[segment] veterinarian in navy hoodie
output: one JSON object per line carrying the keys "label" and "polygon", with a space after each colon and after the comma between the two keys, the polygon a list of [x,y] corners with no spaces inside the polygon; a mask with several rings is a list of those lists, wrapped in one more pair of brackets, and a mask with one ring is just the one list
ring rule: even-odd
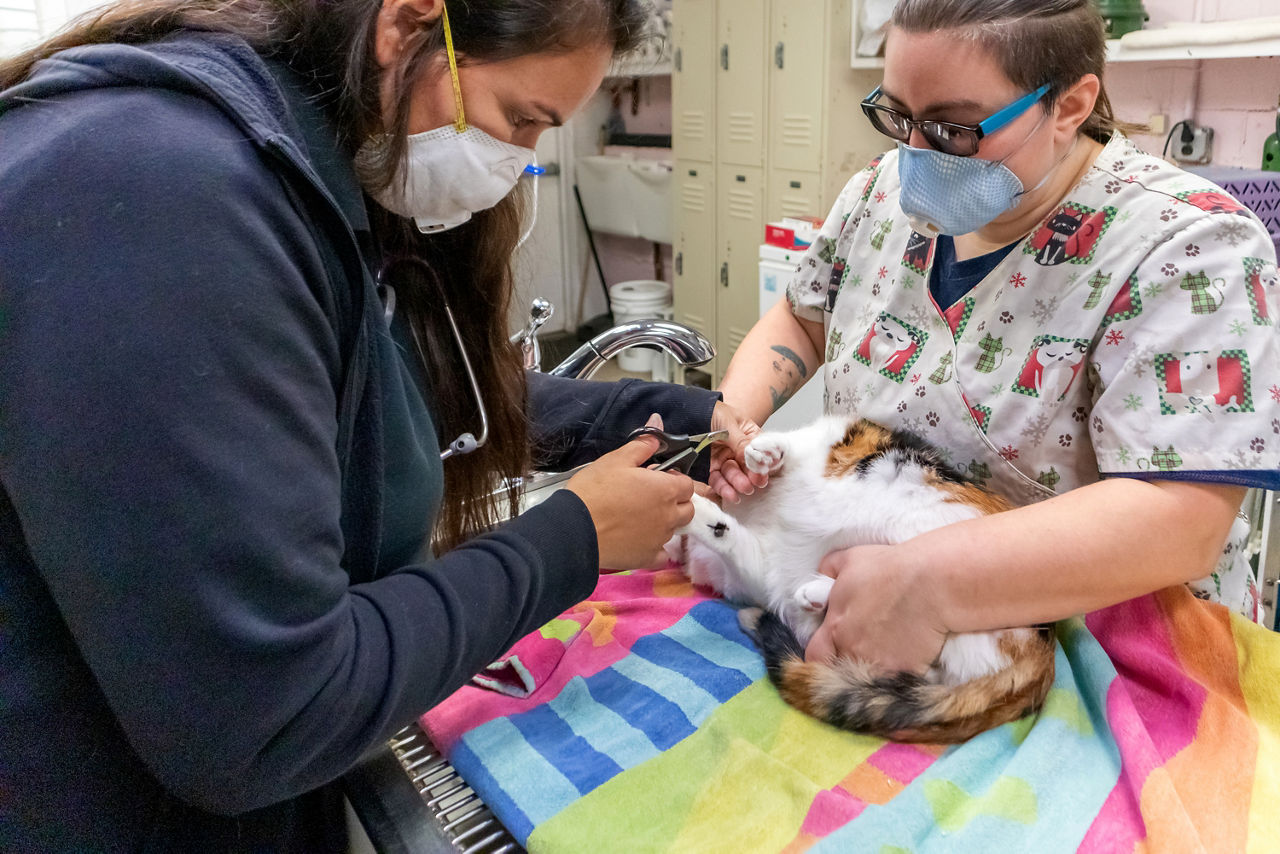
{"label": "veterinarian in navy hoodie", "polygon": [[[338,780],[362,755],[462,684],[520,637],[591,593],[599,566],[647,566],[675,527],[691,518],[691,479],[643,468],[651,442],[622,442],[655,411],[675,430],[751,429],[707,391],[640,383],[595,384],[523,374],[506,342],[511,255],[521,232],[520,203],[510,192],[539,133],[567,118],[598,85],[614,53],[633,47],[644,17],[634,0],[454,2],[446,13],[441,0],[240,0],[149,0],[112,9],[0,68],[0,849],[16,851],[341,850],[345,845]],[[495,479],[536,467],[570,467],[608,452],[542,505],[496,528]],[[483,432],[461,351],[475,368],[491,431],[484,448],[441,462],[441,448],[464,432]],[[456,340],[440,307],[447,298],[460,329]],[[447,20],[458,67],[450,70]]]}

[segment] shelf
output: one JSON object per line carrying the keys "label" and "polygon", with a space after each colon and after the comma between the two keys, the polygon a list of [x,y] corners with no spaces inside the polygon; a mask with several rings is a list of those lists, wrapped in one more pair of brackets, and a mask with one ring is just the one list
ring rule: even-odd
{"label": "shelf", "polygon": [[[1132,48],[1122,45],[1120,40],[1108,40],[1107,45],[1107,62],[1161,62],[1245,58],[1261,58],[1280,57],[1280,37],[1241,43],[1231,43],[1175,46],[1155,48]],[[855,69],[875,69],[884,67],[884,59],[880,57],[853,57],[851,67]]]}
{"label": "shelf", "polygon": [[608,78],[620,78],[653,77],[670,75],[674,69],[670,57],[660,59],[627,60],[610,69],[607,75]]}
{"label": "shelf", "polygon": [[1280,37],[1246,42],[1184,45],[1149,48],[1132,48],[1123,44],[1121,40],[1108,40],[1107,45],[1107,57],[1109,62],[1185,61],[1189,60],[1280,57]]}

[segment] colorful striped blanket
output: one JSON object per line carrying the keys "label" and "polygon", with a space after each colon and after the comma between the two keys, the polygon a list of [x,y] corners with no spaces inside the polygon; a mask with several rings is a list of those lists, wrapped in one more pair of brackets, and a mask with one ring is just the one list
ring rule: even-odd
{"label": "colorful striped blanket", "polygon": [[758,851],[958,852],[1280,851],[1280,636],[1176,588],[1059,624],[1056,681],[1042,713],[949,748],[897,744],[837,730],[786,707],[771,686],[752,642],[738,629],[734,607],[692,588],[677,569],[603,576],[594,597],[521,641],[509,654],[535,689],[525,698],[467,686],[425,717],[422,724],[454,765],[519,840],[536,852],[617,851],[753,852]]}

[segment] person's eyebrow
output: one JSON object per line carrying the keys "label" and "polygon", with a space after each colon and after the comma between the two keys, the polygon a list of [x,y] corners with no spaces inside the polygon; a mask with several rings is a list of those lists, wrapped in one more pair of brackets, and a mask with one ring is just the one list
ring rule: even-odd
{"label": "person's eyebrow", "polygon": [[[919,112],[924,115],[934,114],[951,110],[971,110],[980,111],[985,110],[986,106],[976,101],[964,99],[941,102],[929,105]],[[900,99],[896,97],[881,86],[881,95],[897,104],[905,107],[905,103]]]}
{"label": "person's eyebrow", "polygon": [[531,105],[536,111],[540,112],[545,120],[553,127],[563,127],[564,121],[560,114],[555,110],[540,103],[535,102]]}

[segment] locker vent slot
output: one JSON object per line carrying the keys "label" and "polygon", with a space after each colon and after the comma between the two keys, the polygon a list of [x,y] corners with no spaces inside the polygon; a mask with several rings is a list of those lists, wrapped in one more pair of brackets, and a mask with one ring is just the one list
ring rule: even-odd
{"label": "locker vent slot", "polygon": [[804,217],[815,215],[815,212],[811,210],[811,203],[809,200],[800,198],[782,198],[780,204],[784,216],[795,217]]}
{"label": "locker vent slot", "polygon": [[703,111],[683,111],[681,117],[682,135],[691,140],[703,140],[707,138],[709,124],[707,116]]}
{"label": "locker vent slot", "polygon": [[690,327],[704,336],[708,335],[707,331],[711,326],[704,317],[683,311],[677,319],[682,323]]}
{"label": "locker vent slot", "polygon": [[681,188],[681,206],[683,210],[695,213],[704,213],[707,209],[707,197],[705,188],[702,184],[684,183]]}
{"label": "locker vent slot", "polygon": [[814,134],[813,119],[810,115],[800,114],[796,115],[786,115],[782,118],[781,127],[781,140],[784,145],[800,147],[808,147],[814,145]]}
{"label": "locker vent slot", "polygon": [[756,114],[748,112],[749,113],[731,113],[728,118],[728,135],[729,141],[736,143],[751,144],[757,140],[757,131]]}
{"label": "locker vent slot", "polygon": [[757,207],[755,197],[751,192],[731,191],[728,195],[728,211],[731,217],[750,220],[755,218]]}

